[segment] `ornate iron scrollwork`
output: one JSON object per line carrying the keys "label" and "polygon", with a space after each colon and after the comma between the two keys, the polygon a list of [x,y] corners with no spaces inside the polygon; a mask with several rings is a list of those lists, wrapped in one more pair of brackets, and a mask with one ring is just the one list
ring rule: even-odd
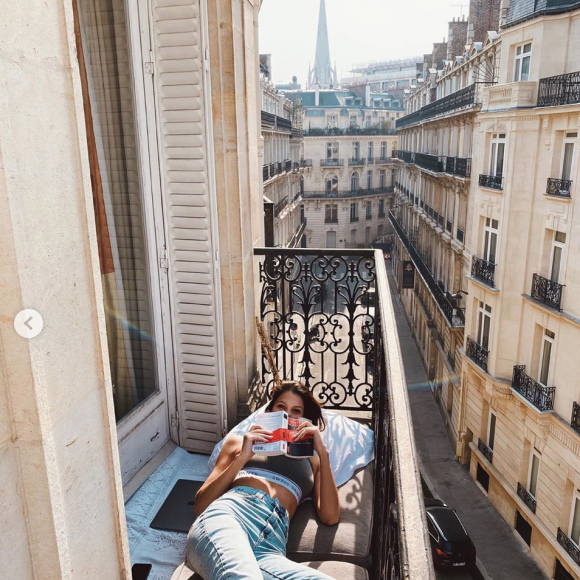
{"label": "ornate iron scrollwork", "polygon": [[529,509],[534,513],[536,512],[536,500],[526,488],[522,484],[518,482],[517,491],[518,496],[522,499]]}
{"label": "ornate iron scrollwork", "polygon": [[[333,252],[328,250],[294,250],[264,249],[264,260],[260,264],[260,280],[262,287],[260,302],[260,317],[265,322],[277,366],[284,379],[299,380],[305,383],[328,408],[359,410],[372,408],[373,370],[375,338],[375,267],[373,251],[364,253]],[[264,382],[270,387],[273,380],[263,365]]]}

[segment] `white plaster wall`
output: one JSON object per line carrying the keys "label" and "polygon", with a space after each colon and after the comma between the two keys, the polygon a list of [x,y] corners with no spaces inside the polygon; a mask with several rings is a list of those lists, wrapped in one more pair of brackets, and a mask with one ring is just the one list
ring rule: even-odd
{"label": "white plaster wall", "polygon": [[[0,536],[1,576],[13,580],[77,578],[130,578],[130,569],[110,380],[108,372],[105,331],[84,124],[70,0],[28,1],[4,3],[2,20],[7,23],[0,38],[0,264],[0,524],[4,531]],[[24,307],[37,309],[44,317],[44,332],[29,341],[14,332],[13,316]]]}

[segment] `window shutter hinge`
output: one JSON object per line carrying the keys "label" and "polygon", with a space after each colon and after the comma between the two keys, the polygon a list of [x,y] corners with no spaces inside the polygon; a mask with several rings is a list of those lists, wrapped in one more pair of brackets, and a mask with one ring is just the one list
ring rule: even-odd
{"label": "window shutter hinge", "polygon": [[228,431],[227,425],[227,421],[224,417],[223,422],[222,430],[221,435],[223,437],[225,437],[227,435]]}
{"label": "window shutter hinge", "polygon": [[174,415],[173,413],[171,416],[171,425],[174,427],[178,428],[179,426],[179,414],[177,410]]}
{"label": "window shutter hinge", "polygon": [[160,257],[160,268],[167,271],[168,269],[168,261],[165,248],[164,248]]}
{"label": "window shutter hinge", "polygon": [[151,50],[150,53],[150,61],[144,63],[144,69],[146,74],[154,75],[154,69],[153,54]]}

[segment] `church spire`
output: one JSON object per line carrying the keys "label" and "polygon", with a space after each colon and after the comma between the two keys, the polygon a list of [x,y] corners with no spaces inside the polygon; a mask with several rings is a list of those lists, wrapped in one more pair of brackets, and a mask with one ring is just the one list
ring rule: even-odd
{"label": "church spire", "polygon": [[337,83],[336,71],[331,64],[328,34],[325,3],[325,0],[320,0],[318,27],[315,61],[313,69],[309,71],[308,83],[308,87],[313,88],[317,83],[322,88],[329,88],[332,84],[335,88]]}

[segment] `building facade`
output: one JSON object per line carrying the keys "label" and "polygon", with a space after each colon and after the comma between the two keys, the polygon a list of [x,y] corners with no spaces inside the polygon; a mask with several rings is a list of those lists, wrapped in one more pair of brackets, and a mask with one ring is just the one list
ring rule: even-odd
{"label": "building facade", "polygon": [[403,110],[391,95],[371,93],[367,86],[366,96],[362,98],[352,91],[332,90],[318,90],[286,93],[288,97],[301,104],[303,112],[304,140],[304,182],[302,200],[306,222],[307,247],[369,247],[372,242],[391,233],[386,212],[392,199],[394,162],[391,156],[397,140],[389,126]]}
{"label": "building facade", "polygon": [[[547,576],[559,580],[580,579],[580,451],[576,347],[580,342],[579,316],[574,283],[580,267],[576,250],[578,224],[574,214],[575,184],[580,179],[577,157],[580,92],[578,52],[573,49],[580,36],[580,6],[573,2],[536,3],[514,0],[496,6],[477,6],[485,18],[498,17],[497,33],[488,32],[485,40],[466,45],[469,49],[430,73],[406,101],[408,114],[398,121],[397,209],[392,216],[397,233],[395,269],[403,300],[459,460],[469,465],[471,474]],[[403,289],[403,268],[410,262],[415,269],[414,290]],[[468,32],[483,30],[471,14]]]}
{"label": "building facade", "polygon": [[261,124],[264,151],[263,168],[264,217],[265,223],[265,245],[270,246],[297,247],[303,244],[305,224],[304,212],[301,208],[301,195],[303,184],[303,169],[300,161],[303,157],[302,113],[299,106],[279,92],[272,84],[270,71],[262,67],[260,83],[262,99]]}

